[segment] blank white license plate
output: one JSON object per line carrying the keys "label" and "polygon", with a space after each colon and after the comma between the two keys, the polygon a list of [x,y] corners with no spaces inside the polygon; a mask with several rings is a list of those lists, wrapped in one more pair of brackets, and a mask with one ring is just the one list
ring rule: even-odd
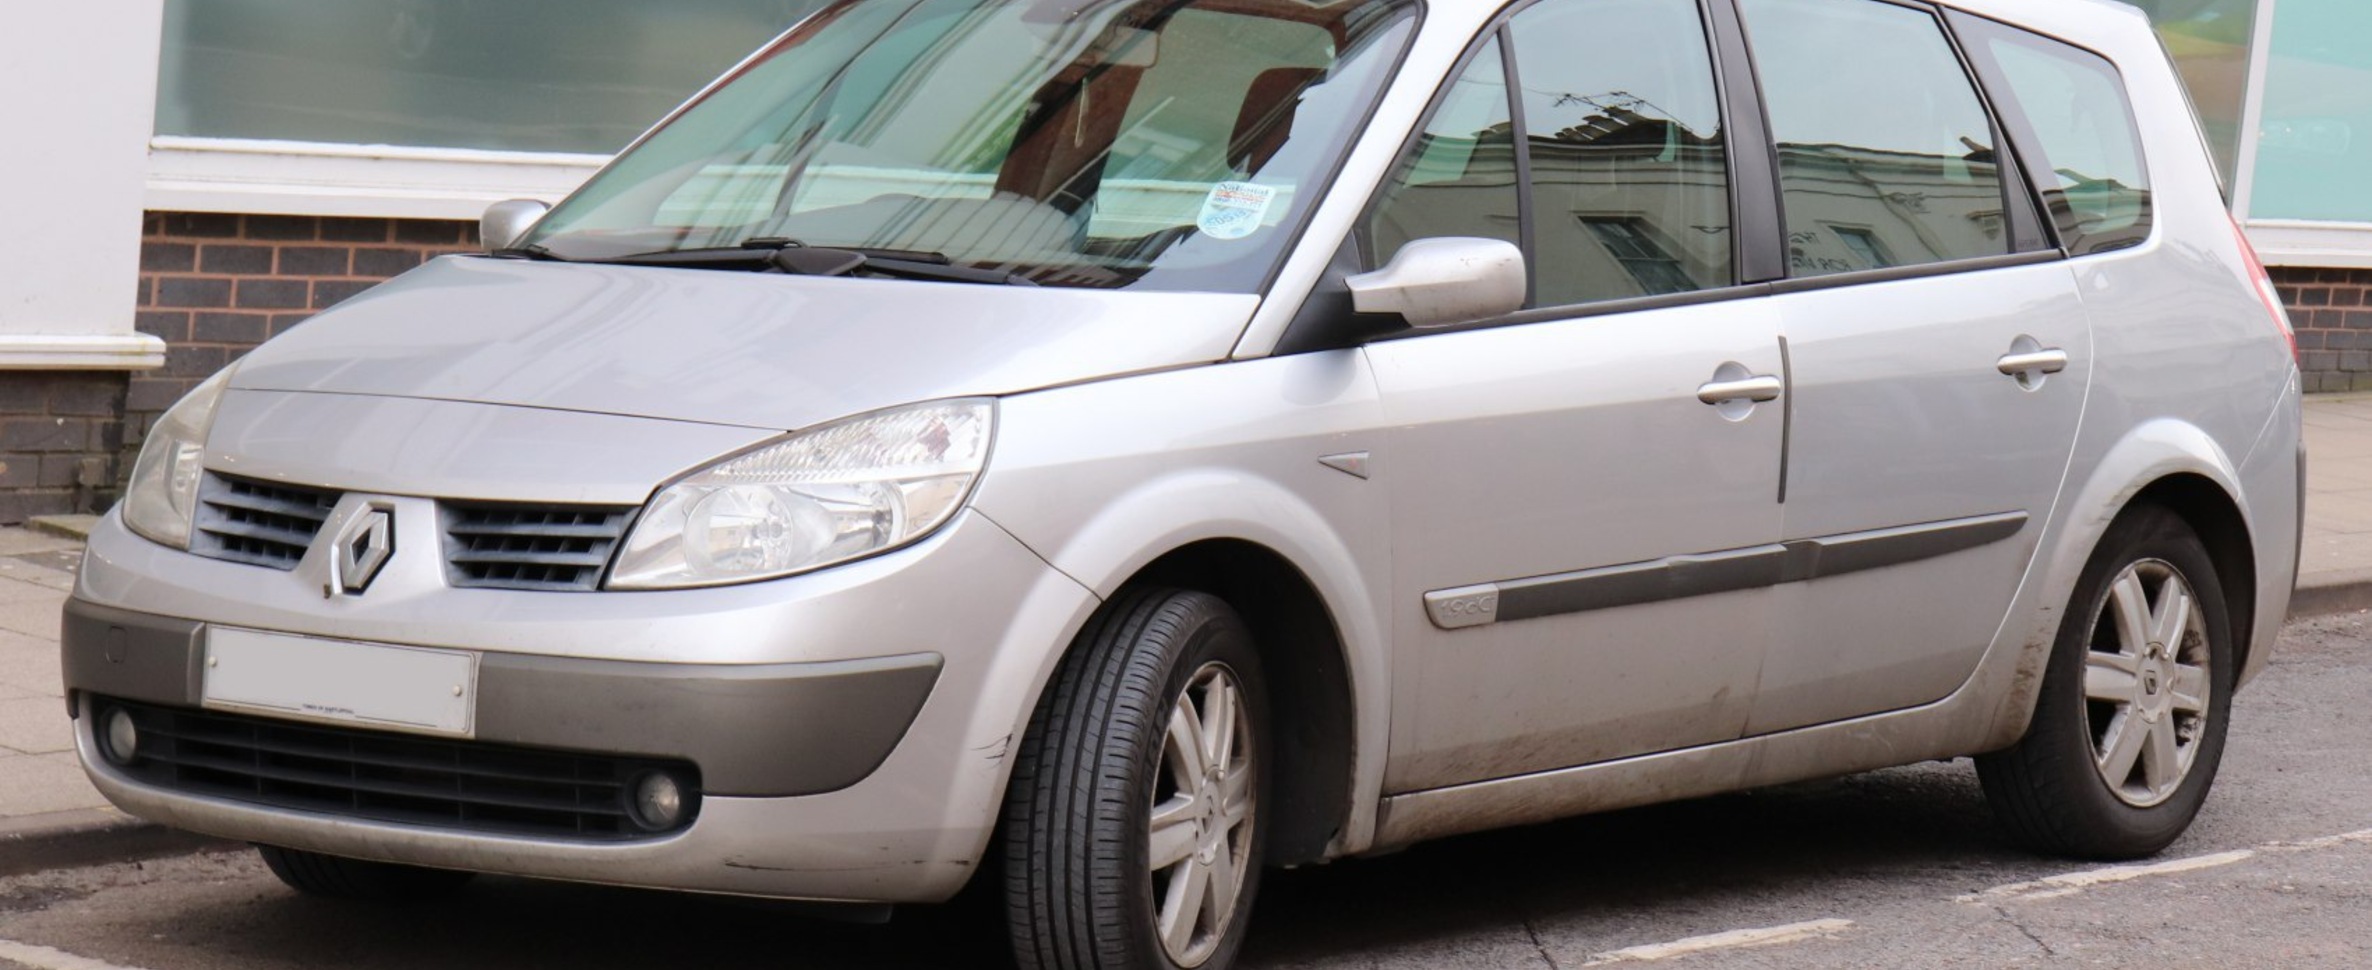
{"label": "blank white license plate", "polygon": [[478,654],[471,652],[314,638],[212,626],[208,629],[201,701],[204,707],[410,732],[465,737],[473,736]]}

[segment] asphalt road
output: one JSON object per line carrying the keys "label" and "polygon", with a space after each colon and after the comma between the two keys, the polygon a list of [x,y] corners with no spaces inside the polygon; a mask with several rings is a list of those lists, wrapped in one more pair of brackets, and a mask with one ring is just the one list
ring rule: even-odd
{"label": "asphalt road", "polygon": [[[1268,876],[1246,961],[1261,968],[1571,968],[1629,962],[1674,967],[2372,967],[2372,618],[2358,614],[2292,624],[2269,672],[2236,699],[2232,736],[2217,788],[2194,829],[2147,869],[2131,871],[2036,857],[2010,846],[1991,822],[1969,762],[1933,764],[1432,843],[1392,856]],[[1002,943],[987,911],[911,910],[883,927],[819,922],[767,903],[485,878],[448,902],[382,909],[301,898],[283,889],[248,852],[0,879],[0,967],[48,970],[287,968],[830,968],[1003,966]]]}

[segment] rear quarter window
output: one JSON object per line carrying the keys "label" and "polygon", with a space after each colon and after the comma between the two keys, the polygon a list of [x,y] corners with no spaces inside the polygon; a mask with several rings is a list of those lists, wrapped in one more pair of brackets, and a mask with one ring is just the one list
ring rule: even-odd
{"label": "rear quarter window", "polygon": [[2135,122],[2119,73],[2108,60],[2082,49],[2004,26],[1986,23],[1976,46],[1995,63],[2010,100],[2031,133],[2026,151],[2042,155],[2029,168],[2065,247],[2072,255],[2088,255],[2137,246],[2149,238],[2152,219],[2151,189]]}

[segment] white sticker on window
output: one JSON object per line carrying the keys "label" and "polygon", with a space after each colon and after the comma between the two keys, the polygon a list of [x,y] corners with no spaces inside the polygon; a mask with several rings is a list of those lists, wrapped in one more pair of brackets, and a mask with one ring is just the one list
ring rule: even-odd
{"label": "white sticker on window", "polygon": [[1202,206],[1196,225],[1203,234],[1215,239],[1232,240],[1248,237],[1261,228],[1268,211],[1277,194],[1275,187],[1246,182],[1231,181],[1214,184]]}

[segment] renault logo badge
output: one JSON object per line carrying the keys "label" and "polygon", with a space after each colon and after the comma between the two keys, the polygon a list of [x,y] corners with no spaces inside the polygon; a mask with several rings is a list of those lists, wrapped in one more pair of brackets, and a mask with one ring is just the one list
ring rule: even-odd
{"label": "renault logo badge", "polygon": [[393,554],[392,508],[374,505],[348,519],[338,533],[331,554],[331,578],[324,590],[325,597],[340,591],[353,596],[364,592]]}

